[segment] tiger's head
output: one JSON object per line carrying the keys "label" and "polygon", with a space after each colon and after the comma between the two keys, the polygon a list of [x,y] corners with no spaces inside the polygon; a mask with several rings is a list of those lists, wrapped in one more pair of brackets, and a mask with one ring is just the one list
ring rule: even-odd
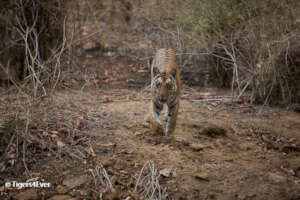
{"label": "tiger's head", "polygon": [[154,98],[162,103],[166,103],[171,100],[173,100],[176,95],[177,90],[176,77],[177,70],[175,69],[170,70],[172,71],[166,72],[160,72],[158,68],[154,67],[152,71],[152,77],[151,87]]}

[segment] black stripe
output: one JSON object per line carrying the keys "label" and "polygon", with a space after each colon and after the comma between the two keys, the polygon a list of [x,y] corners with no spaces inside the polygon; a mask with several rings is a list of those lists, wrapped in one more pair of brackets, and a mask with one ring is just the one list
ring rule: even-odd
{"label": "black stripe", "polygon": [[174,98],[169,101],[168,102],[168,106],[171,107],[173,106],[171,105],[178,104],[177,98],[175,95]]}
{"label": "black stripe", "polygon": [[168,116],[171,116],[175,113],[177,104],[176,104],[171,107],[169,107],[169,111]]}
{"label": "black stripe", "polygon": [[155,108],[159,110],[162,110],[163,106],[164,105],[157,103],[159,102],[153,101],[154,107]]}

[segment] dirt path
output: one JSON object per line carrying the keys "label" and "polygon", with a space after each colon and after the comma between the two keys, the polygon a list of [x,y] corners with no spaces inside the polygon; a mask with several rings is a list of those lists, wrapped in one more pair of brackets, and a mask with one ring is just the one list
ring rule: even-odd
{"label": "dirt path", "polygon": [[[118,140],[117,145],[132,153],[134,162],[143,163],[151,159],[161,169],[167,168],[171,170],[173,174],[165,183],[172,197],[177,199],[292,199],[299,196],[300,189],[299,184],[299,169],[300,165],[299,152],[292,152],[284,153],[280,150],[268,149],[262,145],[260,138],[262,136],[271,140],[271,137],[282,137],[286,139],[296,136],[299,142],[300,118],[296,114],[288,113],[280,114],[280,110],[276,111],[273,116],[265,117],[256,117],[248,113],[231,113],[230,108],[224,107],[225,111],[211,117],[214,112],[207,109],[200,103],[193,103],[186,101],[182,101],[178,126],[174,135],[167,138],[151,132],[143,122],[144,115],[148,108],[148,101],[142,101],[130,102],[108,103],[99,107],[101,113],[108,113],[114,118],[118,115],[118,120],[112,122],[112,132]],[[293,172],[289,173],[290,169],[298,171],[296,177]]]}
{"label": "dirt path", "polygon": [[[138,97],[136,92],[126,90],[120,91],[97,91],[92,92],[64,91],[58,92],[53,102],[54,107],[58,107],[62,119],[69,118],[74,124],[77,118],[77,125],[69,135],[76,131],[86,139],[88,156],[78,159],[71,158],[64,153],[37,158],[33,163],[29,164],[31,172],[37,173],[43,180],[52,184],[52,188],[45,190],[39,190],[37,194],[40,197],[56,199],[97,199],[103,189],[95,184],[91,171],[102,163],[106,170],[113,186],[113,191],[104,193],[103,199],[140,199],[133,193],[138,173],[146,162],[151,161],[158,170],[164,170],[171,173],[159,178],[161,187],[166,189],[170,199],[241,199],[245,200],[250,199],[280,199],[295,200],[300,198],[300,115],[280,109],[266,108],[261,116],[256,114],[260,108],[241,104],[221,104],[213,106],[202,102],[182,100],[177,128],[174,134],[168,137],[161,136],[151,131],[143,119],[148,110],[149,100]],[[58,128],[58,137],[66,144],[65,136],[60,135],[61,129]],[[77,145],[73,144],[75,154]],[[68,121],[60,120],[62,124]],[[12,191],[14,197],[16,191]]]}

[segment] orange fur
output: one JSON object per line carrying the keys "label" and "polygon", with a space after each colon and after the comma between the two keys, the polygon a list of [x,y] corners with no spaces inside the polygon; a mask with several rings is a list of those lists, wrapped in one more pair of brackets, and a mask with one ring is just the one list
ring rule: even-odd
{"label": "orange fur", "polygon": [[[155,131],[160,133],[165,132],[165,135],[172,134],[175,130],[178,113],[180,95],[181,85],[180,74],[176,60],[175,52],[170,49],[159,49],[156,54],[152,64],[151,69],[152,83],[156,77],[159,77],[161,81],[160,88],[154,88],[159,91],[155,91],[152,87],[152,101],[150,107],[150,115],[149,119],[147,119],[150,123],[151,128]],[[176,96],[175,100],[170,103],[174,104],[171,108],[175,110],[170,116],[170,122],[165,131],[164,130],[159,121],[153,118],[153,113],[154,107],[153,109],[154,102],[158,101],[155,96],[155,93],[159,94],[159,97],[164,100],[170,98],[169,93],[170,92],[167,86],[166,79],[171,76],[173,81],[172,84],[176,84],[176,88],[175,95]],[[153,72],[154,68],[158,68],[158,76],[154,77]],[[175,69],[175,77],[171,75],[173,74]],[[175,108],[174,107],[175,104]]]}

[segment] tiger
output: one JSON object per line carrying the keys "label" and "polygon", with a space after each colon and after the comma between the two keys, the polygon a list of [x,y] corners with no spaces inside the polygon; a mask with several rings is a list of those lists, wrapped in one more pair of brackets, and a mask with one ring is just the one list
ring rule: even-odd
{"label": "tiger", "polygon": [[[156,53],[151,66],[151,96],[150,111],[149,115],[145,118],[146,122],[150,123],[150,127],[156,132],[162,133],[166,136],[173,133],[175,129],[178,114],[180,95],[181,85],[180,74],[176,60],[175,52],[171,49],[159,49]],[[164,104],[165,104],[167,108],[166,115],[166,126],[164,129],[161,120],[160,122],[159,116],[163,108]]]}

